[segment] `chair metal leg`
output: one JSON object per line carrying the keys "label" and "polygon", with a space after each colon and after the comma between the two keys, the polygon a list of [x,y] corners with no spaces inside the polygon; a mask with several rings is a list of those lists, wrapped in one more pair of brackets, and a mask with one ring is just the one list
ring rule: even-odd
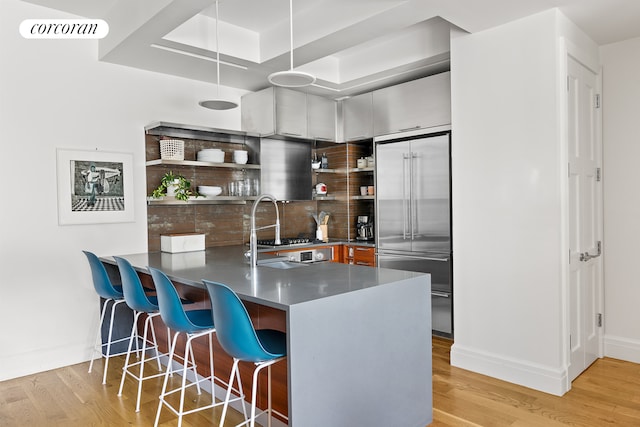
{"label": "chair metal leg", "polygon": [[[110,321],[105,359],[105,364],[102,385],[106,384],[106,380],[109,360],[111,356],[111,349],[113,329],[113,325],[115,317],[116,308],[118,304],[126,302],[123,300],[117,300],[112,304],[111,309]],[[102,349],[102,345],[100,348]]]}
{"label": "chair metal leg", "polygon": [[102,307],[97,328],[97,333],[96,340],[94,344],[94,348],[92,350],[91,360],[89,366],[88,373],[91,373],[94,361],[96,350],[98,348],[100,348],[100,357],[102,357],[102,326],[106,312],[107,306],[109,302],[114,300],[110,299],[106,299]]}
{"label": "chair metal leg", "polygon": [[[234,358],[234,362],[233,363],[226,394],[220,421],[219,425],[223,427],[226,416],[227,409],[229,404],[232,387],[235,375],[238,370],[239,359]],[[242,388],[239,383],[239,389],[242,394]],[[245,421],[246,419],[246,410],[245,412]],[[239,378],[239,372],[238,374],[238,380]]]}
{"label": "chair metal leg", "polygon": [[253,375],[252,386],[252,393],[251,412],[250,427],[254,427],[255,425],[257,396],[257,384],[258,376],[259,372],[264,365],[258,365],[254,371]]}
{"label": "chair metal leg", "polygon": [[272,423],[272,389],[271,384],[272,386],[271,379],[271,364],[269,364],[267,370],[268,368],[268,385],[267,383],[268,389],[268,408],[267,412],[268,416],[268,427],[271,427]]}
{"label": "chair metal leg", "polygon": [[[140,400],[142,388],[142,384],[144,380],[144,370],[146,357],[149,321],[152,317],[147,317],[145,320],[143,333],[142,354],[140,364],[140,368],[138,380],[138,384],[136,404],[136,412],[140,412]],[[153,343],[157,346],[157,342]],[[152,332],[153,330],[153,324],[152,326]]]}
{"label": "chair metal leg", "polygon": [[160,355],[158,343],[155,330],[155,327],[153,323],[153,319],[154,315],[148,313],[148,316],[145,322],[150,322],[150,326],[153,342],[156,355],[155,357],[157,362],[158,370],[162,372],[162,368],[160,360]]}
{"label": "chair metal leg", "polygon": [[134,311],[134,318],[131,332],[128,347],[127,354],[125,360],[124,366],[123,367],[123,371],[119,388],[117,396],[121,396],[125,380],[129,366],[130,357],[132,349],[134,339],[137,339],[138,336],[137,331],[137,324],[139,317],[141,313],[137,311]]}
{"label": "chair metal leg", "polygon": [[171,367],[179,333],[177,331],[174,335],[171,346],[169,355],[168,364],[166,372],[161,393],[159,396],[159,401],[154,427],[158,426],[161,410],[164,403],[164,398],[166,393],[166,389],[168,384],[169,377],[173,370]]}
{"label": "chair metal leg", "polygon": [[180,391],[180,400],[178,418],[178,427],[181,427],[183,414],[184,410],[184,400],[186,388],[186,381],[188,365],[189,355],[191,355],[193,362],[193,367],[195,376],[196,386],[198,390],[198,394],[200,394],[200,390],[199,383],[197,376],[197,372],[195,366],[195,361],[193,357],[193,353],[191,345],[191,341],[192,337],[190,335],[187,339],[185,346],[185,353],[183,362],[183,366],[182,387]]}

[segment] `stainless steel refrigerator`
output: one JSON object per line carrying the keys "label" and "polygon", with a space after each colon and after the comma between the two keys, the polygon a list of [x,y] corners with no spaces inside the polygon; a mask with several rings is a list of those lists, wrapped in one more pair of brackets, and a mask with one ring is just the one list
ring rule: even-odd
{"label": "stainless steel refrigerator", "polygon": [[375,138],[376,180],[376,227],[377,265],[381,267],[430,273],[432,284],[432,329],[435,334],[448,337],[453,337],[452,305],[452,278],[450,149],[451,135],[449,131],[419,135],[415,132]]}

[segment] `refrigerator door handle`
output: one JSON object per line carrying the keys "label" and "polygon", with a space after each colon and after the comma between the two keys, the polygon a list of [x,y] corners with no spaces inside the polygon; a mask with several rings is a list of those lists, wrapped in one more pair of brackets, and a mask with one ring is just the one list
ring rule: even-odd
{"label": "refrigerator door handle", "polygon": [[418,225],[417,211],[417,207],[415,201],[415,193],[416,189],[415,182],[415,175],[414,171],[417,171],[416,160],[418,156],[416,152],[411,152],[410,156],[411,167],[410,165],[411,173],[410,177],[411,183],[410,203],[411,227],[411,240],[413,241],[418,231],[414,228]]}
{"label": "refrigerator door handle", "polygon": [[407,240],[407,236],[411,227],[411,205],[407,206],[410,199],[411,186],[410,184],[411,174],[411,170],[410,157],[407,153],[403,153],[402,190],[402,203],[403,239]]}
{"label": "refrigerator door handle", "polygon": [[440,292],[436,291],[432,291],[431,294],[433,296],[448,298],[450,297],[450,294],[448,293]]}
{"label": "refrigerator door handle", "polygon": [[439,258],[427,257],[421,257],[422,259],[430,261],[444,262],[448,262],[450,258],[448,257]]}

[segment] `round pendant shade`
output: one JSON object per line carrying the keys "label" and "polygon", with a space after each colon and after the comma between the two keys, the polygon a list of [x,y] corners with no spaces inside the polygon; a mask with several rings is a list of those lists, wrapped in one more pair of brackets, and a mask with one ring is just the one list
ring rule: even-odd
{"label": "round pendant shade", "polygon": [[231,101],[219,99],[210,100],[200,101],[199,104],[202,107],[214,110],[227,110],[232,109],[238,107],[237,103]]}
{"label": "round pendant shade", "polygon": [[268,76],[269,82],[276,86],[285,87],[303,87],[308,86],[314,83],[316,79],[314,75],[300,71],[290,70],[288,71],[282,71],[273,73]]}

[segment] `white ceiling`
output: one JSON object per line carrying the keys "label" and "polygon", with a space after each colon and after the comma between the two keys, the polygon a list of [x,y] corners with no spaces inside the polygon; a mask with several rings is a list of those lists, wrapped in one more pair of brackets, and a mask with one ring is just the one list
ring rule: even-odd
{"label": "white ceiling", "polygon": [[[601,45],[640,36],[640,0],[293,0],[294,68],[312,73],[319,78],[314,86],[304,90],[334,98],[340,98],[449,69],[449,28],[457,28],[473,33],[551,8],[557,7],[597,43]],[[203,81],[216,82],[215,0],[22,0],[84,17],[105,19],[110,27],[109,35],[98,43],[100,60]],[[267,76],[272,72],[290,69],[289,1],[285,0],[220,0],[220,26],[221,85],[254,91],[269,86]]]}

